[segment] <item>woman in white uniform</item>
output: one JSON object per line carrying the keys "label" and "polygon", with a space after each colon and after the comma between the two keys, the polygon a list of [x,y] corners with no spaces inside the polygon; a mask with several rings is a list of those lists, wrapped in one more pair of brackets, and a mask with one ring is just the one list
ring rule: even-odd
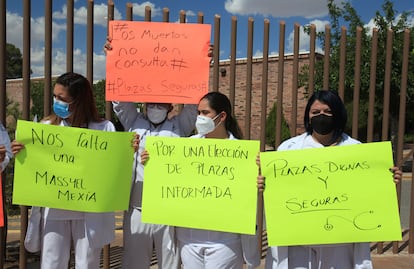
{"label": "woman in white uniform", "polygon": [[[244,261],[249,269],[256,268],[260,263],[260,255],[258,245],[258,237],[255,235],[246,235],[233,233],[186,228],[177,227],[176,230],[181,257],[184,269],[242,269]],[[232,116],[231,111],[231,104],[228,98],[223,94],[216,92],[210,92],[201,98],[198,107],[198,116],[196,122],[196,126],[198,134],[191,137],[198,138],[236,139],[241,138],[241,133],[236,121]],[[149,157],[149,153],[145,151],[141,158],[145,162]]]}
{"label": "woman in white uniform", "polygon": [[1,172],[3,172],[9,163],[13,156],[11,149],[11,144],[9,136],[7,131],[5,127],[0,122],[0,162]]}
{"label": "woman in white uniform", "polygon": [[[41,269],[47,269],[68,268],[72,239],[75,253],[75,269],[95,269],[99,268],[101,250],[104,245],[108,244],[114,239],[115,223],[114,213],[87,213],[83,212],[50,208],[44,208],[42,216],[43,228],[41,235]],[[100,118],[96,107],[91,85],[88,80],[81,75],[70,72],[64,74],[57,78],[53,93],[54,97],[53,106],[53,113],[40,121],[43,123],[71,127],[76,127],[107,131],[115,131],[114,125],[109,121]],[[12,151],[15,155],[25,146],[17,141],[12,141]]]}
{"label": "woman in white uniform", "polygon": [[[319,148],[327,146],[337,146],[359,144],[360,142],[350,137],[344,133],[347,117],[345,106],[336,92],[329,90],[322,90],[314,93],[310,98],[305,109],[304,122],[306,133],[287,140],[280,145],[277,150],[293,150],[309,148]],[[329,269],[333,268],[364,269],[372,269],[372,264],[370,254],[370,247],[369,243],[348,243],[344,244],[333,244],[281,247],[275,246],[268,249],[265,269],[303,269],[308,268]],[[402,173],[397,167],[390,168],[394,174],[394,181],[397,182],[401,179]],[[265,178],[263,176],[259,176],[257,181],[259,190],[263,191]]]}
{"label": "woman in white uniform", "polygon": [[[176,245],[175,228],[170,226],[157,224],[145,223],[141,222],[141,212],[144,172],[143,162],[141,158],[145,148],[146,138],[148,136],[178,137],[183,136],[187,137],[193,132],[195,122],[197,115],[197,105],[189,104],[185,105],[179,114],[170,118],[168,114],[173,109],[172,104],[166,103],[146,103],[145,106],[146,113],[138,112],[136,103],[128,102],[113,102],[113,109],[120,122],[126,131],[135,132],[140,138],[138,151],[134,157],[133,174],[130,199],[129,208],[124,214],[123,229],[123,242],[124,250],[122,260],[122,269],[150,269],[154,248],[156,253],[158,269],[177,269],[181,268],[180,256]],[[104,52],[112,49],[110,36],[104,46]],[[211,45],[207,56],[212,57],[213,48]]]}
{"label": "woman in white uniform", "polygon": [[113,102],[113,108],[117,116],[125,130],[138,134],[140,139],[138,150],[134,156],[134,161],[132,182],[129,206],[128,210],[124,212],[123,229],[123,241],[124,251],[122,259],[122,268],[127,269],[150,269],[154,247],[156,253],[158,265],[160,269],[176,269],[180,268],[180,261],[174,233],[174,227],[159,224],[143,223],[141,220],[141,212],[144,172],[144,168],[140,156],[144,150],[147,136],[158,136],[171,137],[188,136],[194,129],[194,125],[196,117],[196,105],[185,105],[179,115],[172,118],[168,118],[168,113],[172,108],[172,104],[152,103],[146,103],[146,113],[138,112],[136,104],[129,102]]}

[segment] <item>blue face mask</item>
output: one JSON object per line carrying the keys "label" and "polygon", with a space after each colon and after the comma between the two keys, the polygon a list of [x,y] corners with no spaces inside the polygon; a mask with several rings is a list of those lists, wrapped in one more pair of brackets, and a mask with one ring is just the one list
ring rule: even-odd
{"label": "blue face mask", "polygon": [[55,114],[61,118],[63,119],[67,119],[71,114],[71,113],[69,110],[69,106],[70,104],[60,100],[58,100],[55,98],[54,97],[53,109]]}

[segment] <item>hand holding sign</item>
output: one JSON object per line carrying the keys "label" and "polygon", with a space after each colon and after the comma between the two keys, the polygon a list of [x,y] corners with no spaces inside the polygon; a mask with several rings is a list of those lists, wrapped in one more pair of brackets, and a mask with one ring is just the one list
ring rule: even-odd
{"label": "hand holding sign", "polygon": [[[278,246],[291,245],[323,244],[353,242],[363,242],[397,240],[401,240],[401,232],[395,188],[387,168],[392,166],[392,154],[390,142],[382,142],[336,147],[330,147],[311,149],[260,153],[262,175],[266,176],[266,189],[264,193],[269,244]],[[318,156],[317,161],[313,156]],[[305,224],[307,229],[302,229]]]}
{"label": "hand holding sign", "polygon": [[17,125],[16,138],[24,144],[13,141],[12,149],[14,153],[21,151],[16,157],[13,199],[14,204],[32,205],[89,212],[108,212],[128,209],[131,169],[133,158],[131,143],[132,132],[109,132],[93,130],[82,128],[70,128],[52,125],[28,122],[19,120]]}
{"label": "hand holding sign", "polygon": [[146,147],[151,156],[145,166],[145,180],[142,207],[142,218],[143,222],[155,223],[186,227],[249,234],[255,234],[256,224],[256,213],[257,191],[255,184],[255,178],[257,174],[257,167],[254,162],[257,153],[259,149],[259,141],[214,139],[168,138],[149,136],[146,143]]}

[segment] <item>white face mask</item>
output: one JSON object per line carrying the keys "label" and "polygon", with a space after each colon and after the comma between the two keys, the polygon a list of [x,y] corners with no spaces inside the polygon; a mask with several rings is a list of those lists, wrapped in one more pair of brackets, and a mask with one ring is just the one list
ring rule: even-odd
{"label": "white face mask", "polygon": [[166,119],[168,112],[168,111],[165,107],[157,106],[148,106],[147,109],[147,116],[150,121],[154,124],[158,124],[162,122]]}
{"label": "white face mask", "polygon": [[[198,115],[197,118],[195,125],[196,125],[197,132],[202,135],[208,134],[209,133],[213,131],[218,125],[216,127],[214,120],[222,113],[218,113],[214,118],[210,118],[206,116]],[[221,123],[220,121],[219,125]]]}

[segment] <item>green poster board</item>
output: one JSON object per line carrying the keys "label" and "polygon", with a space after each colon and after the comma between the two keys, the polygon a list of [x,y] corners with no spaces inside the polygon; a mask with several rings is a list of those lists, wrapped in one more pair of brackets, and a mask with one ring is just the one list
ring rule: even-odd
{"label": "green poster board", "polygon": [[25,148],[16,155],[13,197],[13,204],[38,206],[89,212],[108,212],[128,209],[131,182],[133,157],[133,149],[131,145],[133,134],[126,132],[109,132],[93,130],[82,128],[65,127],[31,122],[19,120],[16,129],[16,140],[24,144]]}
{"label": "green poster board", "polygon": [[393,166],[391,142],[378,142],[363,144],[288,151],[266,152],[260,154],[262,174],[266,177],[266,187],[264,193],[265,212],[269,245],[276,246],[380,241],[401,240],[401,232],[395,184],[389,168]]}
{"label": "green poster board", "polygon": [[256,215],[257,193],[256,181],[258,170],[255,160],[259,150],[259,141],[215,139],[175,138],[147,136],[146,147],[149,153],[150,157],[144,168],[144,183],[142,207],[142,221],[145,222],[192,228],[248,234],[255,234],[256,228]]}

